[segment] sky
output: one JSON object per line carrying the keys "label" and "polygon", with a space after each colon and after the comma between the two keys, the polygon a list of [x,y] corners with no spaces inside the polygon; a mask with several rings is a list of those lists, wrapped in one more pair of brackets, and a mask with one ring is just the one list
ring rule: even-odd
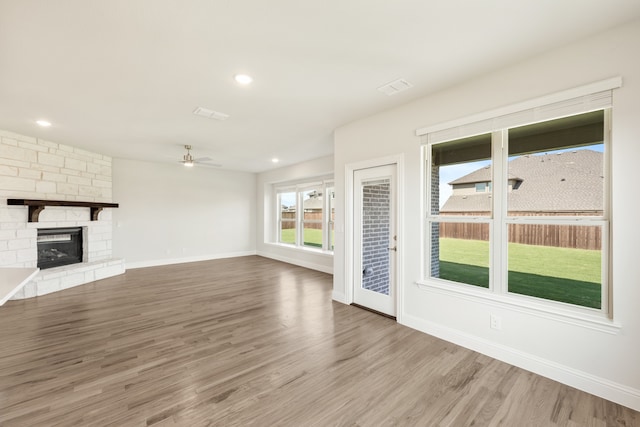
{"label": "sky", "polygon": [[476,170],[491,164],[491,160],[485,160],[483,161],[479,161],[440,167],[439,200],[439,207],[441,208],[452,193],[452,187],[449,183]]}

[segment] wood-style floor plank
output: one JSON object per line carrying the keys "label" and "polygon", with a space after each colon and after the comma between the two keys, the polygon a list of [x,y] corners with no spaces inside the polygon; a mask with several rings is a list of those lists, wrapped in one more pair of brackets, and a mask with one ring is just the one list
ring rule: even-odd
{"label": "wood-style floor plank", "polygon": [[132,270],[124,275],[29,300],[9,301],[0,310],[0,425],[9,426],[509,426],[640,426],[639,413],[400,325],[391,319],[331,301],[331,275],[255,256]]}

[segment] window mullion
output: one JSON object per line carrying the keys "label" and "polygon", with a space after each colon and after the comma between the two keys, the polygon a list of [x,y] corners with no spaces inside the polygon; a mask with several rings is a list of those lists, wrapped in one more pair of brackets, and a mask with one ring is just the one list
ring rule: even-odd
{"label": "window mullion", "polygon": [[612,112],[610,108],[609,109],[604,110],[604,130],[603,134],[604,138],[604,156],[603,173],[604,177],[603,214],[604,218],[608,220],[611,218],[611,195],[612,191],[611,184],[611,144],[612,120],[611,116]]}
{"label": "window mullion", "polygon": [[328,193],[328,187],[325,181],[322,186],[323,198],[321,224],[322,222],[322,250],[329,250],[328,240],[329,232],[329,224],[327,218],[328,218],[329,202],[330,196]]}
{"label": "window mullion", "polygon": [[601,307],[604,313],[610,318],[612,310],[612,297],[611,276],[610,267],[612,262],[610,237],[611,227],[610,221],[611,217],[611,196],[612,192],[611,167],[611,151],[612,113],[611,109],[604,110],[604,158],[603,171],[605,179],[604,184],[604,197],[603,216],[605,220],[605,224],[603,228],[602,255],[601,258],[602,262],[601,281],[602,286],[601,297]]}
{"label": "window mullion", "polygon": [[296,212],[296,246],[303,247],[304,237],[304,215],[303,194],[301,191],[297,191],[296,196],[296,203],[297,207]]}
{"label": "window mullion", "polygon": [[496,293],[503,294],[507,294],[507,275],[506,271],[507,261],[507,231],[504,222],[506,215],[506,205],[508,174],[508,130],[500,130],[492,133],[492,180],[493,184],[492,197],[492,211],[491,215],[492,221],[490,232],[491,239],[490,252],[491,290]]}

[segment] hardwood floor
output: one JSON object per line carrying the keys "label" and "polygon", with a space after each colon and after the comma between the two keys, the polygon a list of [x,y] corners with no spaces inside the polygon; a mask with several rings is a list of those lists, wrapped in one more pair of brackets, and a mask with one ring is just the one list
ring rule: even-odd
{"label": "hardwood floor", "polygon": [[29,300],[9,301],[0,310],[0,426],[472,426],[640,426],[640,413],[402,326],[392,320],[361,309],[332,302],[330,275],[254,256],[134,270],[120,276]]}

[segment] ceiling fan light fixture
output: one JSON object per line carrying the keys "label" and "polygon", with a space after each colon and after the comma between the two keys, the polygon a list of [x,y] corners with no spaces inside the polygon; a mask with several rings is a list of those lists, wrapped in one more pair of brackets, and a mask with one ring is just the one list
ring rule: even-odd
{"label": "ceiling fan light fixture", "polygon": [[193,167],[194,165],[194,161],[193,157],[190,152],[190,151],[192,147],[189,145],[185,145],[185,150],[186,148],[187,152],[183,157],[183,163],[185,167]]}
{"label": "ceiling fan light fixture", "polygon": [[183,155],[182,160],[179,160],[179,163],[182,163],[186,167],[190,167],[188,168],[194,167],[196,163],[203,166],[208,167],[220,167],[223,165],[214,163],[209,163],[213,160],[209,157],[204,157],[194,158],[191,153],[192,147],[191,145],[184,145],[185,151],[186,149],[186,154]]}

